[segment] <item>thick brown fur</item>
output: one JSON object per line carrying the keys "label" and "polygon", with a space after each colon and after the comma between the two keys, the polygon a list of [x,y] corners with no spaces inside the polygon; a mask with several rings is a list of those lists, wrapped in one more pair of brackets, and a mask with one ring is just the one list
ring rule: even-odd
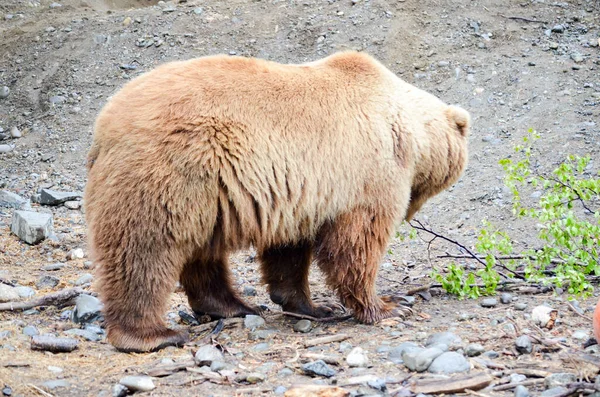
{"label": "thick brown fur", "polygon": [[227,261],[230,252],[253,246],[258,250],[263,276],[273,300],[286,310],[317,316],[329,316],[331,308],[312,304],[307,275],[313,257],[325,273],[327,283],[361,322],[373,323],[397,313],[396,304],[375,294],[375,282],[379,261],[397,220],[410,219],[426,200],[457,181],[467,162],[468,113],[402,81],[368,55],[348,51],[308,64],[284,65],[257,59],[216,56],[166,64],[130,82],[110,100],[97,119],[93,144],[88,156],[89,177],[85,197],[92,252],[98,267],[98,280],[110,342],[124,351],[147,351],[185,342],[185,335],[166,328],[163,316],[175,282],[180,279],[194,312],[218,317],[239,316],[256,311],[241,301],[231,284]]}

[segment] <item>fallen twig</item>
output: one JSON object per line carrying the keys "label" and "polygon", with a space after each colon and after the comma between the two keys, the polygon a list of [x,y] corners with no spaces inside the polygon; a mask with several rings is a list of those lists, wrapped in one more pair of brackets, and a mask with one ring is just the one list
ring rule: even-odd
{"label": "fallen twig", "polygon": [[310,320],[316,322],[331,322],[344,321],[352,318],[352,315],[336,316],[320,318],[302,314],[284,311],[280,311],[282,312],[277,312],[272,314],[279,315],[284,315],[297,318]]}
{"label": "fallen twig", "polygon": [[76,297],[87,292],[80,288],[72,288],[68,289],[65,289],[55,293],[48,294],[38,298],[23,302],[8,302],[0,304],[0,311],[4,311],[27,310],[35,307],[44,306],[59,306],[71,304]]}
{"label": "fallen twig", "polygon": [[594,322],[593,321],[592,318],[578,311],[570,302],[566,301],[566,303],[573,312],[577,315],[585,319],[590,323]]}
{"label": "fallen twig", "polygon": [[168,376],[180,371],[184,370],[189,367],[193,367],[196,363],[192,360],[188,360],[180,363],[171,364],[158,366],[145,372],[148,376],[157,377],[161,377]]}
{"label": "fallen twig", "polygon": [[338,366],[340,365],[340,359],[337,357],[329,355],[318,353],[306,352],[301,355],[301,358],[303,358],[311,360],[323,360],[325,363]]}
{"label": "fallen twig", "polygon": [[538,385],[539,384],[543,384],[545,381],[545,379],[534,379],[525,381],[521,382],[515,383],[510,383],[493,387],[492,391],[503,391],[513,389],[520,385],[525,387]]}
{"label": "fallen twig", "polygon": [[466,389],[473,390],[479,390],[488,386],[493,380],[492,376],[486,373],[481,372],[475,374],[447,379],[439,380],[424,380],[416,381],[410,388],[413,393],[417,394],[421,393],[426,394],[438,394],[463,393]]}
{"label": "fallen twig", "polygon": [[70,352],[74,350],[78,347],[78,340],[71,338],[61,338],[52,336],[44,335],[36,335],[32,337],[31,344],[31,349],[36,350],[49,351],[54,353],[63,352]]}
{"label": "fallen twig", "polygon": [[0,277],[0,283],[8,285],[12,287],[16,286],[15,285],[14,283],[7,279],[3,277]]}
{"label": "fallen twig", "polygon": [[497,14],[500,16],[506,19],[517,20],[530,23],[534,23],[547,24],[547,22],[545,21],[536,20],[518,16],[506,16],[502,14]]}
{"label": "fallen twig", "polygon": [[45,397],[54,397],[53,395],[32,384],[28,384],[28,388],[29,387],[33,389],[37,392]]}
{"label": "fallen twig", "polygon": [[323,344],[326,344],[336,342],[340,342],[350,338],[350,336],[345,334],[336,334],[338,335],[334,335],[316,338],[308,340],[303,343],[306,348]]}

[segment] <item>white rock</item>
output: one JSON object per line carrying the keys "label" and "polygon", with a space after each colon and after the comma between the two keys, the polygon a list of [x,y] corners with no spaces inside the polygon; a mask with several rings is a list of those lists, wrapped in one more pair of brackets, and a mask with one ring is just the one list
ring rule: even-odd
{"label": "white rock", "polygon": [[536,307],[532,310],[531,317],[533,322],[537,325],[544,327],[548,327],[548,326],[552,327],[557,315],[558,311],[547,306],[540,305]]}
{"label": "white rock", "polygon": [[148,376],[126,376],[120,380],[120,384],[125,386],[129,389],[133,391],[151,391],[156,387],[153,382],[152,378]]}
{"label": "white rock", "polygon": [[6,302],[15,301],[20,299],[20,297],[15,288],[5,284],[1,283],[0,284],[0,302]]}
{"label": "white rock", "polygon": [[20,130],[15,126],[13,126],[10,131],[11,137],[16,138],[18,138],[22,137],[22,134]]}
{"label": "white rock", "polygon": [[368,357],[364,351],[361,347],[355,347],[349,354],[346,359],[347,364],[351,367],[367,367],[369,363]]}
{"label": "white rock", "polygon": [[67,259],[70,260],[77,259],[81,259],[85,257],[85,255],[83,249],[79,248],[78,248],[71,250],[67,255]]}

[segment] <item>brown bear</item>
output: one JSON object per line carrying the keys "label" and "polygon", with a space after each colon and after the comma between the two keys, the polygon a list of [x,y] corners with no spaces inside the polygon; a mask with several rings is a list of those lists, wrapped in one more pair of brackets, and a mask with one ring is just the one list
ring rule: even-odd
{"label": "brown bear", "polygon": [[410,219],[426,200],[456,182],[466,165],[470,114],[402,81],[370,55],[345,51],[311,63],[290,65],[240,57],[214,56],[165,64],[127,83],[107,104],[98,117],[88,161],[89,178],[85,198],[91,252],[98,267],[98,284],[110,343],[122,351],[150,351],[186,342],[186,334],[168,329],[163,318],[167,302],[177,280],[183,285],[193,312],[218,317],[241,316],[258,311],[244,303],[233,288],[227,258],[231,252],[254,246],[271,299],[285,310],[317,317],[330,315],[331,307],[314,305],[309,295],[308,270],[314,258],[326,276],[326,281],[357,320],[370,324],[402,312],[392,299],[378,297],[374,288],[378,265],[397,220]]}

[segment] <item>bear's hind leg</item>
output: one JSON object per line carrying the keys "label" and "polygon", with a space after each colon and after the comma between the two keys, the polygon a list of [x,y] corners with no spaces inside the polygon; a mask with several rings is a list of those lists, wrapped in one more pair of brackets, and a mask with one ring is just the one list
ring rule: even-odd
{"label": "bear's hind leg", "polygon": [[361,322],[371,324],[379,321],[385,318],[404,315],[405,311],[401,306],[395,303],[393,298],[386,297],[382,298],[378,297],[375,290],[375,284],[379,262],[385,249],[393,224],[393,216],[384,212],[378,212],[371,209],[358,208],[340,216],[324,225],[318,234],[316,246],[317,262],[326,275],[327,284],[337,291],[343,304],[353,310],[355,317]]}
{"label": "bear's hind leg", "polygon": [[252,308],[242,301],[234,290],[232,286],[230,273],[227,266],[227,261],[224,257],[220,259],[199,259],[189,262],[185,265],[180,277],[180,281],[188,297],[188,301],[196,316],[208,315],[213,319],[233,317],[240,317],[250,314],[258,314],[257,310]]}
{"label": "bear's hind leg", "polygon": [[284,311],[307,315],[315,317],[330,317],[334,309],[328,305],[316,306],[311,300],[308,280],[309,270],[312,259],[313,246],[305,241],[294,245],[271,247],[260,252],[259,257],[264,281],[267,285],[271,300],[275,303],[281,305]]}
{"label": "bear's hind leg", "polygon": [[100,292],[104,306],[103,311],[107,332],[107,340],[122,352],[142,352],[155,351],[168,346],[182,346],[188,339],[187,334],[167,328],[163,316],[175,283],[178,265],[172,261],[179,256],[175,253],[148,246],[138,250],[134,248],[117,252],[122,253],[113,257],[99,255],[97,259],[99,272]]}

